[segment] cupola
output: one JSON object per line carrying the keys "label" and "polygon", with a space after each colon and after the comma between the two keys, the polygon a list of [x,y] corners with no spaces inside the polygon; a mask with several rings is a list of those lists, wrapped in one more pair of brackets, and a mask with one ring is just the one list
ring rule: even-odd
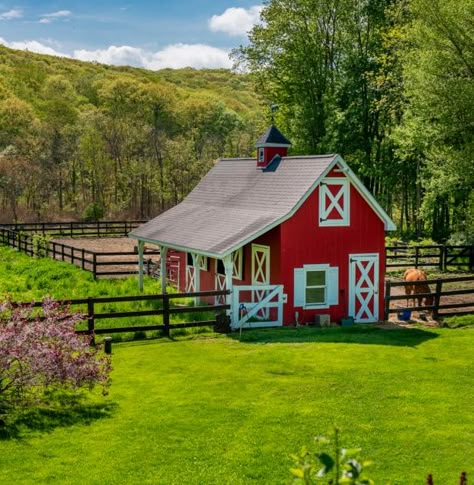
{"label": "cupola", "polygon": [[287,156],[288,148],[292,143],[272,124],[259,138],[256,143],[257,151],[257,168],[266,168],[275,156],[283,157]]}

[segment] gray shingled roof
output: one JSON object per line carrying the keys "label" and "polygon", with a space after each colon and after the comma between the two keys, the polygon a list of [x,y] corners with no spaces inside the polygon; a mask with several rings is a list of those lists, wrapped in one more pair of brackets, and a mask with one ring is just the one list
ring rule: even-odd
{"label": "gray shingled roof", "polygon": [[267,130],[267,131],[260,136],[256,143],[257,146],[265,144],[291,145],[291,142],[272,124]]}
{"label": "gray shingled roof", "polygon": [[325,155],[321,156],[295,157],[282,158],[276,171],[267,172],[257,169],[255,159],[222,159],[214,166],[183,202],[132,231],[130,237],[188,250],[222,257],[271,228],[291,212],[335,159],[337,155]]}

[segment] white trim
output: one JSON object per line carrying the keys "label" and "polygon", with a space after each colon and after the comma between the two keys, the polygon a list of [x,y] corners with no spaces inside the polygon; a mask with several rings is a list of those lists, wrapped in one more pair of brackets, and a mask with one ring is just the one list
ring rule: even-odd
{"label": "white trim", "polygon": [[258,148],[264,148],[271,147],[269,148],[285,147],[289,147],[292,145],[290,144],[267,143],[261,143],[254,145]]}
{"label": "white trim", "polygon": [[232,254],[233,268],[233,278],[238,280],[242,280],[243,276],[243,247],[242,247],[238,249]]}
{"label": "white trim", "polygon": [[[320,227],[346,226],[350,226],[350,180],[345,177],[326,177],[321,182],[319,186],[319,208],[318,223]],[[339,213],[340,217],[339,219],[329,219],[330,214],[334,209]],[[340,186],[340,187],[335,195],[330,191],[328,186]],[[330,200],[329,206],[326,206],[326,199],[329,198]]]}
{"label": "white trim", "polygon": [[198,265],[200,270],[204,271],[208,271],[208,256],[198,255],[198,261],[199,261]]}
{"label": "white trim", "polygon": [[[153,244],[165,245],[171,248],[186,252],[193,252],[215,258],[221,259],[249,243],[293,216],[296,212],[313,192],[322,179],[333,169],[335,165],[340,164],[345,171],[352,184],[385,224],[385,231],[391,231],[396,230],[396,226],[387,214],[344,161],[341,156],[336,155],[333,160],[307,191],[290,212],[233,246],[223,253],[216,253],[208,251],[204,251],[171,243],[166,241],[159,241],[134,235],[133,232],[129,233],[128,237]],[[289,159],[300,158],[308,158],[306,157],[289,157]]]}
{"label": "white trim", "polygon": [[258,163],[264,163],[265,155],[264,147],[258,147]]}
{"label": "white trim", "polygon": [[[368,253],[366,254],[349,254],[349,315],[353,317],[356,321],[364,323],[370,323],[378,321],[379,315],[379,299],[378,295],[379,287],[379,253]],[[356,315],[355,308],[356,298],[360,301],[361,307]],[[358,267],[362,275],[357,282],[355,279],[355,274]],[[373,281],[367,276],[372,268],[374,276]],[[358,264],[362,262],[368,262],[368,266],[364,269]],[[370,310],[369,305],[373,299],[373,311]],[[361,286],[365,282],[369,286],[362,288]],[[365,296],[361,290],[370,290],[364,292]],[[365,318],[361,318],[365,314]]]}

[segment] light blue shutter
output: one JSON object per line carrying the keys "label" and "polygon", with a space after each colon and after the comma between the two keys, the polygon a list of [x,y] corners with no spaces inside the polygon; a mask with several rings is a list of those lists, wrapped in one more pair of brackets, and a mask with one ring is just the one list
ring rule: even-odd
{"label": "light blue shutter", "polygon": [[338,267],[330,267],[327,271],[327,281],[328,301],[328,305],[337,305],[338,303],[339,290],[338,277]]}
{"label": "light blue shutter", "polygon": [[305,272],[303,268],[294,268],[294,307],[303,307],[305,300],[305,286],[306,288],[305,279]]}

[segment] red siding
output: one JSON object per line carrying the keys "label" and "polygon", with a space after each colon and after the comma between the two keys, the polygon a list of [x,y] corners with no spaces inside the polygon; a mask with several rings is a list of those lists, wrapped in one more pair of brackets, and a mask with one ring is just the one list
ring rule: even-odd
{"label": "red siding", "polygon": [[318,227],[319,201],[319,188],[317,188],[299,209],[292,218],[284,222],[281,226],[281,264],[282,270],[281,281],[285,287],[285,291],[288,295],[288,303],[284,305],[284,324],[291,324],[295,322],[294,294],[293,290],[294,280],[294,268],[301,267],[306,264],[327,264],[339,267],[339,304],[326,309],[318,310],[304,310],[297,308],[300,322],[312,322],[316,313],[323,314],[330,313],[332,320],[336,321],[347,315],[348,310],[349,286],[349,254],[378,253],[380,269],[379,276],[379,315],[383,308],[383,286],[385,262],[384,257],[384,242],[385,232],[383,223],[354,187],[351,186],[350,205],[350,227]]}
{"label": "red siding", "polygon": [[257,152],[257,167],[261,168],[266,166],[273,158],[277,154],[283,157],[287,156],[288,148],[286,147],[264,147],[264,158],[263,163],[259,163],[258,160],[258,149]]}

